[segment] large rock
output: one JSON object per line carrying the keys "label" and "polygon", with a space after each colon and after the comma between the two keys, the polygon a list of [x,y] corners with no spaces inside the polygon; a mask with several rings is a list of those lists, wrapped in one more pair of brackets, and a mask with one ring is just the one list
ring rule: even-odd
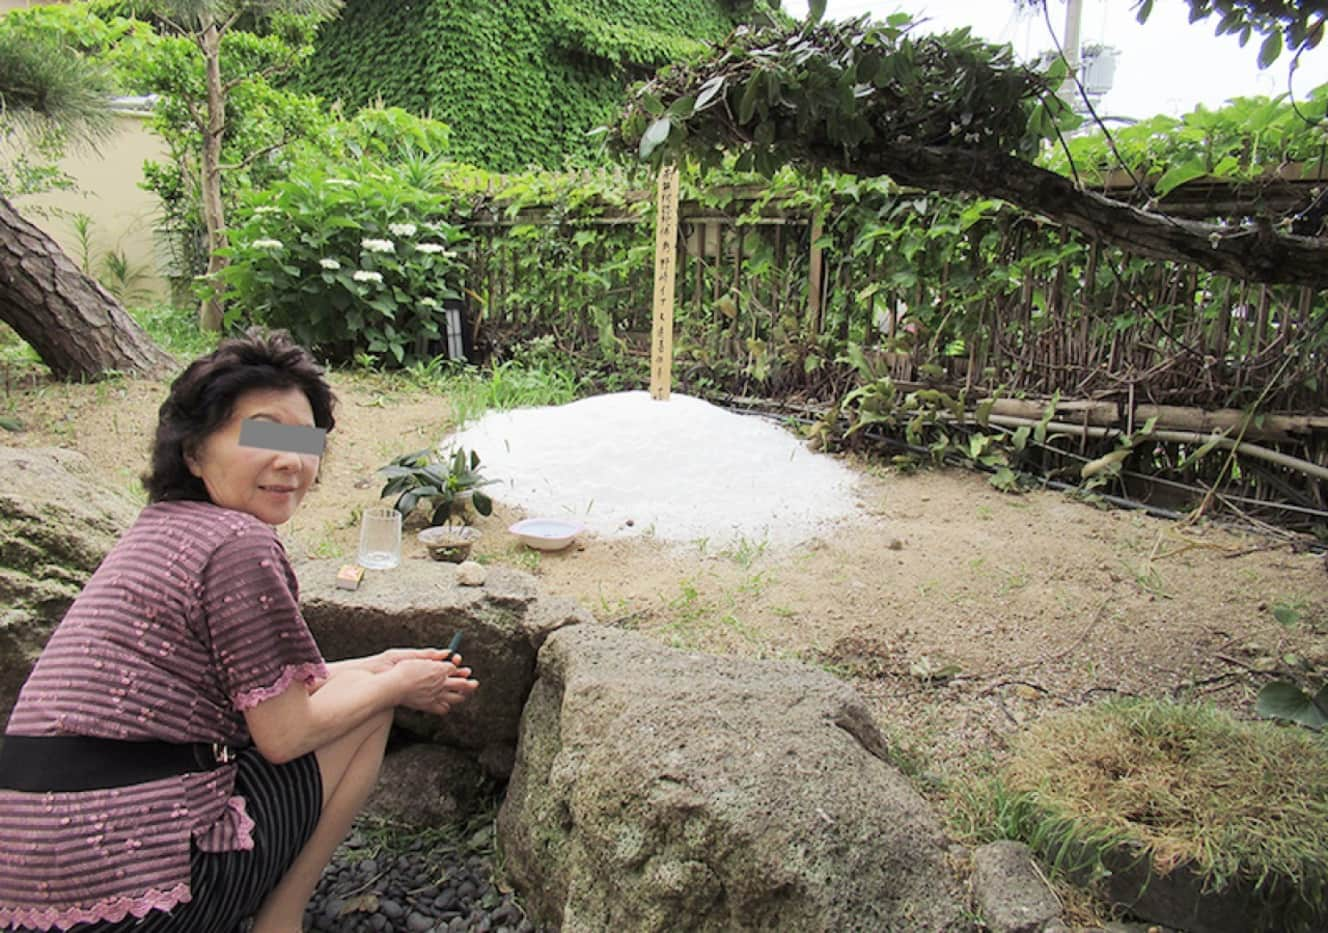
{"label": "large rock", "polygon": [[1059,900],[1036,867],[1031,849],[1022,843],[1009,840],[1001,840],[978,848],[973,854],[973,877],[974,901],[990,933],[1040,933],[1059,917],[1061,910]]}
{"label": "large rock", "polygon": [[491,803],[494,793],[494,782],[484,774],[476,760],[460,750],[430,743],[416,743],[400,749],[390,749],[384,760],[378,781],[364,808],[364,814],[404,825],[433,829],[450,824],[460,824]]}
{"label": "large rock", "polygon": [[540,594],[533,576],[502,566],[489,567],[484,586],[460,586],[455,564],[422,560],[405,560],[399,567],[384,571],[369,571],[357,591],[336,588],[337,561],[313,560],[296,563],[303,613],[324,655],[331,660],[367,655],[392,647],[445,647],[457,630],[464,634],[459,651],[481,685],[475,695],[458,709],[441,718],[399,709],[396,724],[422,738],[471,750],[489,774],[505,780],[511,770],[522,709],[535,678],[535,656],[548,633],[564,625],[592,621],[589,612],[570,600]]}
{"label": "large rock", "polygon": [[[1156,872],[1151,858],[1127,845],[1099,849],[1095,846],[1069,850],[1071,857],[1083,864],[1087,850],[1095,851],[1107,871],[1099,886],[1106,900],[1124,915],[1187,933],[1283,933],[1290,930],[1317,933],[1328,930],[1328,911],[1322,903],[1308,905],[1297,887],[1284,876],[1264,879],[1261,887],[1249,879],[1234,878],[1221,890],[1212,890],[1211,880],[1184,863],[1164,875]],[[1071,876],[1087,886],[1100,872],[1090,869]]]}
{"label": "large rock", "polygon": [[526,706],[516,764],[499,816],[499,837],[509,878],[542,920],[568,932],[619,929],[646,931],[761,929],[934,931],[964,927],[962,894],[947,864],[944,838],[927,804],[889,762],[886,743],[861,700],[849,687],[820,671],[789,663],[761,663],[683,653],[631,633],[596,625],[579,625],[552,633],[540,653],[538,678]]}
{"label": "large rock", "polygon": [[19,449],[0,446],[0,732],[7,721],[19,690],[50,634],[89,577],[119,537],[133,522],[139,509],[124,496],[100,483],[92,464],[79,452],[61,449]]}

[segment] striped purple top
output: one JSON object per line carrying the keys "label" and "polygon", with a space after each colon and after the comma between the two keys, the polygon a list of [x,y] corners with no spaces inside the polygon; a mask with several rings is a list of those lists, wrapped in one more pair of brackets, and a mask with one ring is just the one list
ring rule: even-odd
{"label": "striped purple top", "polygon": [[[16,735],[73,734],[115,738],[248,744],[249,738],[242,711],[285,691],[294,680],[312,683],[327,677],[326,666],[299,611],[297,582],[276,532],[256,517],[203,502],[167,502],[148,506],[95,572],[50,639],[19,696],[6,731]],[[209,852],[251,849],[253,824],[242,797],[232,796],[235,765],[126,787],[71,793],[27,793],[0,789],[0,925],[66,929],[82,921],[118,920],[190,901],[190,841]]]}

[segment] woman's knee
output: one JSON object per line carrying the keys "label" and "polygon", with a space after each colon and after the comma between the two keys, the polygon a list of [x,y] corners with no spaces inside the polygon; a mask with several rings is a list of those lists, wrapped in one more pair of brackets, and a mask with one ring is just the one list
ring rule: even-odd
{"label": "woman's knee", "polygon": [[386,710],[374,715],[340,738],[317,750],[316,755],[324,783],[325,797],[329,797],[350,771],[354,771],[361,779],[376,776],[384,751],[393,720],[393,710]]}

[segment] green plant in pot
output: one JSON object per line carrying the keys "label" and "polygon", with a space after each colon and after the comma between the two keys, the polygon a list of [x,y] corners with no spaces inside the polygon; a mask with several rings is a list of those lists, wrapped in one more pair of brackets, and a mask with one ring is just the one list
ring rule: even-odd
{"label": "green plant in pot", "polygon": [[479,489],[497,481],[484,478],[479,469],[481,460],[477,452],[458,448],[440,459],[429,449],[401,455],[377,471],[387,478],[379,497],[397,496],[394,507],[405,519],[422,504],[431,510],[429,525],[442,525],[454,516],[464,520],[466,499],[470,501],[476,512],[484,516],[492,514],[492,500]]}

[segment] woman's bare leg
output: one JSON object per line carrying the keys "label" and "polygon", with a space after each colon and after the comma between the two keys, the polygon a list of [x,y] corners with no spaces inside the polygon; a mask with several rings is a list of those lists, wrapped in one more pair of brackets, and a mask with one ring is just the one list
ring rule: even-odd
{"label": "woman's bare leg", "polygon": [[304,910],[335,850],[348,833],[353,822],[376,783],[392,721],[391,710],[376,715],[357,728],[315,752],[323,781],[323,811],[312,835],[282,880],[264,901],[256,917],[252,933],[294,933],[301,930]]}

